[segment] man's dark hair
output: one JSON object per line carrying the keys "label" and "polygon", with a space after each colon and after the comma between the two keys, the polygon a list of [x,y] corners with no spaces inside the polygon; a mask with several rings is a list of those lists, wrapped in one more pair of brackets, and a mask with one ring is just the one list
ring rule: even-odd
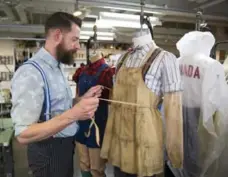
{"label": "man's dark hair", "polygon": [[59,29],[69,31],[71,30],[72,23],[76,24],[77,26],[81,28],[82,20],[80,18],[76,17],[71,14],[63,12],[57,12],[53,14],[47,19],[47,20],[45,24],[45,32],[46,36],[47,36],[50,29]]}

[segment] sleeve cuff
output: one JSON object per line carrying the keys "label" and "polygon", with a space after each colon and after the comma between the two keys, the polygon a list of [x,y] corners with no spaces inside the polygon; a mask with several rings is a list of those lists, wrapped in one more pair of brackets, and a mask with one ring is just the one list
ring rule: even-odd
{"label": "sleeve cuff", "polygon": [[29,127],[27,126],[15,126],[15,136],[18,136],[19,135]]}
{"label": "sleeve cuff", "polygon": [[166,93],[172,92],[183,91],[183,85],[181,81],[179,82],[177,82],[165,85],[163,89],[163,92]]}

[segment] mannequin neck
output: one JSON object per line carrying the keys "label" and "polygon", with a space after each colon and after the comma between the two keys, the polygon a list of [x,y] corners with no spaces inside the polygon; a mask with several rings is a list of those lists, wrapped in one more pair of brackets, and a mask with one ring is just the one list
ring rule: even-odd
{"label": "mannequin neck", "polygon": [[90,62],[93,63],[94,63],[102,58],[102,56],[100,52],[96,52],[92,54],[91,53]]}
{"label": "mannequin neck", "polygon": [[156,45],[150,34],[138,35],[141,33],[139,32],[137,37],[134,37],[132,41],[134,46],[135,47],[139,47],[150,44],[152,46],[150,47],[156,48]]}

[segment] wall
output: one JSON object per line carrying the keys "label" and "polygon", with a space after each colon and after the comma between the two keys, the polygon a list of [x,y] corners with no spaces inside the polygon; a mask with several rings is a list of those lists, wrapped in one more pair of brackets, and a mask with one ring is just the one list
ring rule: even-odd
{"label": "wall", "polygon": [[[0,40],[0,55],[3,56],[14,56],[14,48],[15,42],[11,40]],[[2,81],[0,84],[0,89],[6,88],[10,88],[10,82],[8,81]],[[0,72],[8,72],[7,68],[3,65],[0,65]],[[12,73],[14,70],[14,64],[12,65],[7,65],[7,66],[10,70]]]}

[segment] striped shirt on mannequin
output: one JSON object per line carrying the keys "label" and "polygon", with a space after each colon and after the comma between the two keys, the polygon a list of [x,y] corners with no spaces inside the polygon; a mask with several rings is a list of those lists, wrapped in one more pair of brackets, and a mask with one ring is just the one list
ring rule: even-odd
{"label": "striped shirt on mannequin", "polygon": [[[164,94],[164,93],[180,91],[182,90],[181,78],[180,74],[178,61],[175,55],[171,53],[166,51],[162,51],[153,62],[148,71],[145,77],[145,82],[148,88],[157,95],[160,96]],[[140,67],[145,63],[146,55],[151,49],[152,48],[152,44],[148,44],[143,46],[136,50],[128,56],[126,63],[126,67]]]}

